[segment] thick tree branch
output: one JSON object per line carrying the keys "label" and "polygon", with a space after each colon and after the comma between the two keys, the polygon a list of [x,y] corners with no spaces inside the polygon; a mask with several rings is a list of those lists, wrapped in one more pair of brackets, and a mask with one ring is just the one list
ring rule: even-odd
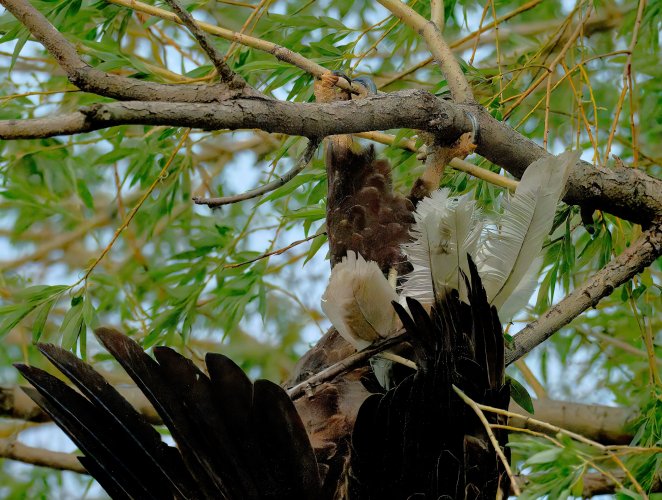
{"label": "thick tree branch", "polygon": [[[479,106],[456,104],[438,99],[422,90],[410,90],[374,96],[365,99],[327,104],[311,103],[297,103],[260,99],[238,99],[222,103],[202,104],[167,102],[158,103],[132,102],[103,104],[88,107],[79,112],[57,117],[18,121],[14,120],[0,121],[0,138],[5,140],[48,137],[58,135],[85,132],[122,124],[182,126],[213,130],[224,129],[257,128],[270,132],[279,132],[310,137],[407,127],[430,131],[453,141],[461,134],[471,130],[471,123],[464,111],[470,111],[478,117],[481,133],[478,139],[478,153],[519,178],[530,163],[549,154],[542,147],[493,117]],[[602,210],[644,226],[662,217],[662,182],[639,170],[617,166],[608,169],[594,166],[580,160],[571,173],[564,202]]]}
{"label": "thick tree branch", "polygon": [[[164,85],[111,75],[94,69],[81,60],[74,48],[44,17],[29,4],[21,0],[0,0],[44,45],[64,68],[72,82],[84,90],[119,99],[136,99],[147,101],[193,102],[204,103],[224,100],[237,95],[222,85]],[[572,172],[565,202],[593,209],[600,209],[631,221],[645,225],[662,216],[662,181],[650,177],[641,171],[623,168],[601,169],[581,161]],[[312,136],[298,127],[282,127],[283,119],[274,112],[260,119],[253,115],[242,121],[232,116],[227,125],[223,119],[210,120],[199,117],[186,116],[190,109],[170,110],[166,116],[155,116],[156,110],[144,109],[145,117],[132,112],[123,122],[123,112],[109,113],[107,121],[90,119],[90,114],[74,113],[59,117],[33,120],[0,122],[0,139],[38,138],[85,132],[123,123],[131,123],[191,126],[205,128],[239,128],[251,126],[268,130]],[[477,106],[467,106],[479,119],[481,130],[477,152],[519,178],[526,167],[535,160],[548,154],[545,150],[513,129],[491,117],[485,110]],[[422,106],[418,118],[411,120],[403,113],[402,121],[383,114],[376,102],[374,107],[362,99],[362,112],[372,113],[373,120],[365,120],[354,112],[344,125],[335,123],[335,133],[358,132],[398,127],[407,127],[433,131],[432,121],[423,120],[429,106]],[[401,110],[414,110],[421,103],[413,101],[399,104]],[[263,112],[266,107],[247,106],[246,111],[252,113]],[[447,131],[450,139],[469,129]],[[285,116],[289,118],[296,115],[296,108],[290,108]],[[315,134],[326,127],[313,126]],[[354,127],[359,121],[366,126]]]}
{"label": "thick tree branch", "polygon": [[31,447],[11,439],[0,439],[0,457],[7,458],[34,465],[46,467],[59,470],[66,470],[86,474],[87,472],[77,459],[76,455]]}
{"label": "thick tree branch", "polygon": [[516,428],[529,429],[538,432],[547,432],[542,428],[533,423],[526,417],[532,417],[579,434],[604,444],[629,444],[633,436],[628,426],[638,415],[637,410],[621,407],[613,407],[601,405],[590,405],[571,402],[547,399],[535,399],[533,403],[535,415],[530,414],[511,401],[509,410],[522,415],[522,418],[510,417],[508,424]]}
{"label": "thick tree branch", "polygon": [[506,352],[506,364],[510,364],[524,355],[543,342],[577,316],[590,307],[595,307],[602,298],[612,293],[614,289],[627,281],[662,255],[662,225],[653,225],[650,229],[644,232],[641,237],[621,254],[610,262],[583,285],[576,289],[536,320],[525,327],[522,331],[515,335],[509,348]]}
{"label": "thick tree branch", "polygon": [[156,102],[133,101],[94,105],[82,108],[79,112],[59,117],[25,120],[0,121],[0,140],[36,138],[58,135],[57,124],[62,119],[66,125],[77,122],[74,117],[84,116],[84,120],[77,119],[83,132],[127,124],[180,126],[210,130],[258,128],[270,132],[276,132],[309,137],[323,137],[329,135],[359,132],[371,130],[407,127],[429,130],[450,141],[455,140],[458,135],[471,130],[471,123],[461,107],[454,107],[449,102],[440,100],[426,92],[418,90],[409,90],[387,94],[382,94],[359,100],[337,102],[324,104],[287,102],[260,98],[250,99],[235,99],[220,103]]}
{"label": "thick tree branch", "polygon": [[[609,168],[596,167],[586,161],[579,161],[571,172],[563,201],[572,205],[579,205],[593,209],[599,209],[639,224],[648,225],[653,221],[662,219],[662,181],[652,177],[637,169],[616,166]],[[475,105],[474,112],[478,118],[481,132],[478,141],[477,153],[506,170],[517,178],[521,178],[524,171],[532,162],[549,155],[542,147],[507,125],[497,120],[481,107]]]}
{"label": "thick tree branch", "polygon": [[142,81],[108,73],[94,69],[82,60],[71,43],[36,9],[25,0],[0,0],[0,4],[15,16],[50,53],[66,73],[70,82],[81,90],[120,100],[162,101],[181,102],[211,102],[220,101],[239,96],[260,96],[261,94],[250,87],[232,88],[225,84],[209,85],[173,85]]}
{"label": "thick tree branch", "polygon": [[[0,386],[0,418],[6,418],[29,421],[30,422],[46,422],[51,420],[49,416],[38,406],[17,386]],[[127,388],[119,387],[118,392],[138,410],[149,422],[156,425],[162,423],[160,418],[152,406],[137,388]]]}
{"label": "thick tree branch", "polygon": [[[638,415],[635,409],[597,405],[589,405],[549,399],[534,399],[535,418],[569,430],[605,444],[628,444],[632,439],[632,434],[627,425]],[[30,399],[23,392],[18,386],[0,386],[0,418],[6,418],[41,423],[50,421],[50,417]],[[296,399],[302,397],[309,390],[314,392],[317,386],[342,374],[352,367],[356,367],[357,362],[363,363],[378,351],[391,347],[394,341],[390,339],[385,343],[358,353],[341,363],[337,363],[324,372],[289,389],[290,396]],[[161,419],[147,400],[137,388],[121,387],[117,389],[151,424],[162,425]],[[543,430],[526,419],[532,416],[511,401],[510,411],[521,414],[523,418],[511,418],[508,424],[514,427],[539,431]]]}
{"label": "thick tree branch", "polygon": [[[18,442],[6,439],[0,439],[0,457],[14,460],[34,465],[52,468],[52,469],[69,471],[84,474],[88,474],[74,454],[56,452],[27,446]],[[594,473],[588,473],[583,476],[583,497],[588,498],[593,496],[614,493],[618,487],[611,480],[602,474]],[[525,488],[528,481],[527,476],[516,476],[519,486]],[[620,471],[614,471],[615,477],[622,482],[626,481],[625,474]],[[652,490],[659,491],[660,485],[656,484]]]}

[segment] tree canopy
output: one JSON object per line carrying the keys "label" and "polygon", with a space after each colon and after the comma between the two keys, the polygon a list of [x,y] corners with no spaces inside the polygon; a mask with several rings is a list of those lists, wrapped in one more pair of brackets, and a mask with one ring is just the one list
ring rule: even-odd
{"label": "tree canopy", "polygon": [[[535,417],[579,434],[536,426],[511,433],[514,472],[521,475],[524,498],[557,498],[615,492],[639,499],[661,489],[662,421],[660,358],[662,335],[662,150],[660,38],[662,1],[464,0],[351,2],[236,1],[0,0],[6,10],[0,14],[0,281],[0,409],[0,456],[47,467],[25,466],[4,458],[0,463],[0,493],[9,499],[80,495],[92,482],[67,455],[45,452],[73,450],[18,394],[15,361],[45,366],[33,342],[56,342],[109,373],[120,387],[128,379],[99,347],[90,331],[100,325],[113,325],[148,347],[167,344],[200,361],[206,351],[223,352],[250,374],[282,383],[292,376],[296,363],[330,326],[318,305],[328,276],[325,216],[327,186],[322,148],[308,147],[330,134],[353,133],[391,163],[394,188],[406,194],[423,170],[421,148],[456,138],[471,127],[470,111],[480,124],[476,154],[450,163],[440,184],[455,194],[473,193],[482,211],[499,210],[527,165],[549,153],[582,150],[546,243],[538,287],[529,305],[507,327],[509,374],[534,396]],[[375,79],[380,94],[349,105],[313,103],[313,82],[328,69]]]}

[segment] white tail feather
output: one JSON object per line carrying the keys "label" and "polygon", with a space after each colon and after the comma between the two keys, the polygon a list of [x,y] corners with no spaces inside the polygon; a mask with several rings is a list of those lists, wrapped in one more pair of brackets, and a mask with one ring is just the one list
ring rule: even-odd
{"label": "white tail feather", "polygon": [[358,349],[363,349],[378,339],[386,337],[395,332],[399,326],[399,321],[391,302],[398,299],[397,294],[383,275],[378,265],[372,261],[366,262],[362,256],[349,251],[347,256],[333,268],[326,291],[322,297],[321,305],[324,312],[341,335]]}
{"label": "white tail feather", "polygon": [[[520,286],[520,282],[530,271],[532,265],[539,255],[543,241],[551,228],[556,207],[564,189],[571,166],[575,164],[579,157],[579,152],[567,152],[557,157],[553,156],[535,161],[527,168],[518,186],[514,195],[496,227],[489,229],[487,237],[476,256],[477,264],[489,299],[499,310],[518,289],[517,296],[521,302],[524,290],[534,291],[531,284]],[[510,301],[509,310],[515,304]],[[524,302],[530,297],[530,292]]]}
{"label": "white tail feather", "polygon": [[502,306],[498,309],[500,319],[504,322],[510,322],[515,315],[525,307],[538,285],[538,276],[542,263],[542,256],[538,256],[534,261],[527,272],[521,280],[516,288],[504,302]]}
{"label": "white tail feather", "polygon": [[404,245],[403,249],[414,269],[409,275],[403,287],[403,295],[414,297],[420,301],[430,303],[434,300],[434,296],[446,287],[461,290],[463,282],[460,277],[459,269],[468,274],[467,253],[475,256],[482,226],[476,214],[474,201],[467,195],[457,198],[449,198],[447,189],[435,191],[429,198],[422,199],[415,214],[415,224],[411,231],[414,242]]}

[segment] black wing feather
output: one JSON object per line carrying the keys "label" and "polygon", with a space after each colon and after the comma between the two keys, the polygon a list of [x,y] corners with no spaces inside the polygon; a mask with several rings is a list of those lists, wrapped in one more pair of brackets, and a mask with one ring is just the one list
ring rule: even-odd
{"label": "black wing feather", "polygon": [[178,444],[178,450],[162,443],[159,435],[129,403],[93,369],[70,353],[52,345],[39,345],[41,352],[80,389],[82,395],[43,370],[23,365],[16,366],[36,389],[24,389],[74,441],[84,454],[79,460],[113,498],[150,499],[182,498],[199,499],[319,499],[321,485],[317,462],[303,423],[286,392],[275,384],[262,380],[253,384],[236,364],[224,356],[209,354],[206,359],[210,376],[201,371],[192,361],[165,347],[154,349],[156,360],[147,355],[137,343],[117,331],[101,327],[95,333],[101,342],[123,367],[152,404]]}
{"label": "black wing feather", "polygon": [[[506,494],[508,485],[501,466],[482,425],[473,412],[453,391],[453,385],[458,386],[476,401],[507,409],[509,389],[504,383],[503,333],[495,309],[489,305],[475,266],[470,258],[469,276],[465,278],[469,304],[462,303],[456,290],[446,290],[437,301],[429,314],[418,301],[407,297],[408,314],[400,305],[394,304],[414,349],[417,372],[383,395],[373,395],[365,401],[358,414],[352,440],[353,451],[349,481],[350,498],[365,500],[388,498],[460,498],[493,499],[500,488]],[[504,431],[495,433],[503,446],[508,440]],[[500,423],[500,417],[489,415],[491,421]]]}
{"label": "black wing feather", "polygon": [[169,483],[172,490],[178,497],[189,497],[194,495],[196,491],[192,478],[185,469],[180,455],[161,440],[160,434],[97,372],[70,352],[51,344],[39,344],[38,348],[63,374],[69,378],[90,402],[109,419],[113,421],[121,428],[120,432],[127,440],[135,442],[133,450],[137,459],[141,464],[142,474],[147,477],[154,477],[154,481]]}

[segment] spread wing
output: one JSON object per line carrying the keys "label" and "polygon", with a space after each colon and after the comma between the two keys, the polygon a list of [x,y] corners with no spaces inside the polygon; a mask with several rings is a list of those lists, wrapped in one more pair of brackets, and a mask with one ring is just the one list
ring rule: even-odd
{"label": "spread wing", "polygon": [[177,449],[165,444],[158,433],[92,368],[65,350],[52,345],[39,345],[40,350],[78,389],[80,393],[46,372],[37,368],[23,365],[16,366],[34,387],[25,391],[72,439],[84,454],[79,460],[113,498],[259,499],[264,498],[291,498],[314,499],[319,498],[320,482],[316,459],[301,419],[285,391],[277,385],[265,380],[251,382],[237,365],[221,354],[207,354],[206,361],[209,377],[188,359],[167,347],[154,348],[155,359],[146,354],[139,345],[125,335],[103,327],[95,332],[100,341],[123,367],[155,408],[177,444]]}

